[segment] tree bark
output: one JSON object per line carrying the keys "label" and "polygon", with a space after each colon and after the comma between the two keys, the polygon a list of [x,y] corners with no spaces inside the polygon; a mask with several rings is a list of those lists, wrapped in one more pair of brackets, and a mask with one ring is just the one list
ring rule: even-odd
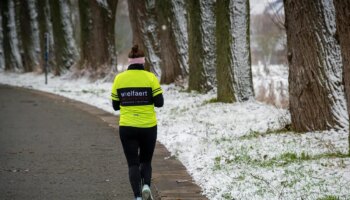
{"label": "tree bark", "polygon": [[343,81],[343,73],[340,47],[335,37],[335,13],[333,3],[327,0],[316,0],[312,1],[306,0],[295,1],[291,0],[284,0],[286,19],[289,72],[290,111],[292,119],[292,127],[297,131],[303,132],[304,131],[327,130],[332,128],[337,129],[348,127],[348,118],[347,114]]}
{"label": "tree bark", "polygon": [[0,71],[6,70],[5,69],[5,57],[4,52],[5,54],[4,49],[4,34],[3,21],[4,5],[4,1],[0,1]]}
{"label": "tree bark", "polygon": [[30,72],[34,70],[39,68],[39,62],[41,50],[39,44],[39,34],[37,18],[36,2],[33,0],[29,0],[27,1],[17,1],[18,11],[19,25],[20,29],[19,33],[21,42],[22,50],[22,58],[24,70],[27,72]]}
{"label": "tree bark", "polygon": [[150,71],[154,73],[159,77],[161,76],[160,63],[160,48],[158,32],[158,27],[155,8],[155,0],[129,0],[128,5],[130,21],[133,33],[133,44],[138,44],[140,49],[144,50],[146,57],[146,61],[145,68]]}
{"label": "tree bark", "polygon": [[187,24],[188,26],[186,7],[187,5],[186,0],[171,0],[173,17],[172,22],[173,20],[172,26],[172,30],[174,35],[177,51],[177,57],[182,73],[183,82],[177,78],[176,79],[175,83],[178,84],[183,85],[186,81],[186,79],[188,79],[189,70],[188,61],[189,54],[188,56],[188,33]]}
{"label": "tree bark", "polygon": [[216,28],[217,50],[217,97],[218,101],[225,102],[245,101],[254,96],[251,68],[250,43],[249,18],[249,0],[218,0],[216,6],[217,25]]}
{"label": "tree bark", "polygon": [[159,30],[158,28],[159,33],[160,49],[160,53],[161,61],[160,59],[161,73],[161,83],[169,84],[178,81],[182,81],[187,74],[185,70],[180,66],[181,64],[179,49],[177,48],[174,27],[177,22],[175,18],[176,12],[175,14],[174,7],[172,1],[156,0],[156,5],[157,19]]}
{"label": "tree bark", "polygon": [[4,69],[6,70],[10,70],[11,68],[15,68],[10,64],[12,64],[11,59],[11,54],[10,35],[10,31],[8,26],[9,20],[9,8],[8,3],[9,5],[9,0],[3,0],[5,1],[0,1],[0,6],[2,18],[2,22],[3,38],[3,47],[4,53],[3,51],[4,63]]}
{"label": "tree bark", "polygon": [[201,92],[205,92],[213,88],[216,80],[215,69],[215,30],[214,1],[209,1],[207,2],[203,0],[194,0],[188,2],[189,24],[189,83],[188,90],[195,90]]}
{"label": "tree bark", "polygon": [[80,0],[79,3],[80,18],[81,30],[81,58],[80,63],[81,67],[83,67],[93,71],[95,73],[100,73],[99,76],[105,77],[104,70],[99,71],[99,68],[105,68],[109,69],[116,64],[115,37],[114,39],[115,31],[115,21],[116,9],[118,1],[116,0],[111,0],[105,1],[106,5],[95,0]]}
{"label": "tree bark", "polygon": [[185,11],[183,0],[173,0],[169,1],[155,0],[142,1],[138,0],[132,0],[127,2],[129,3],[129,14],[133,32],[133,43],[138,45],[145,51],[147,60],[146,67],[151,64],[150,70],[161,77],[161,83],[169,84],[175,82],[181,84],[188,74],[187,59],[187,31],[183,24],[185,20],[184,13],[176,13]]}
{"label": "tree bark", "polygon": [[19,29],[17,30],[18,34],[19,37],[18,37],[20,45],[22,60],[24,71],[25,72],[29,72],[33,70],[32,66],[34,65],[34,61],[33,60],[32,61],[29,53],[31,46],[31,39],[30,37],[31,33],[30,20],[29,22],[30,17],[29,14],[28,1],[25,1],[15,0],[16,10],[16,16],[18,24]]}
{"label": "tree bark", "polygon": [[3,0],[5,1],[0,1],[2,2],[2,6],[1,7],[3,11],[2,14],[2,21],[3,27],[4,33],[3,31],[4,42],[3,46],[4,50],[5,66],[5,70],[21,71],[23,70],[22,59],[20,54],[20,50],[18,42],[18,38],[15,13],[16,15],[15,8],[15,4],[14,0]]}
{"label": "tree bark", "polygon": [[[343,77],[345,88],[346,98],[347,102],[348,116],[350,115],[350,42],[349,38],[350,34],[350,0],[334,0],[334,2],[336,13],[336,28],[337,26],[336,34],[336,38],[339,42],[341,47],[343,66]],[[350,133],[349,135],[349,145],[350,143]],[[350,147],[349,149],[349,156],[350,154]]]}
{"label": "tree bark", "polygon": [[55,75],[59,75],[67,69],[73,66],[76,62],[78,57],[78,53],[76,45],[74,40],[73,33],[73,28],[70,17],[70,13],[69,4],[68,0],[56,0],[54,1],[50,1],[50,9],[53,29],[54,43],[54,50],[56,62],[54,73]]}

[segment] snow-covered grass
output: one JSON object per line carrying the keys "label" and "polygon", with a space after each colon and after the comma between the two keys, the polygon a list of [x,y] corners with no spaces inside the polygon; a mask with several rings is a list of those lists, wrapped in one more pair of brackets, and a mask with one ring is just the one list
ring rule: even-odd
{"label": "snow-covered grass", "polygon": [[[348,131],[334,131],[312,132],[301,134],[289,132],[284,128],[290,123],[289,111],[254,101],[229,104],[215,103],[215,91],[203,95],[194,92],[188,93],[173,85],[163,85],[165,104],[163,108],[156,109],[159,123],[158,140],[166,146],[172,154],[182,162],[194,179],[202,188],[205,195],[211,200],[232,199],[324,199],[350,199],[350,158],[346,156],[348,149],[347,137]],[[44,85],[44,76],[31,73],[19,74],[0,72],[0,83],[35,89],[50,92],[90,104],[117,115],[118,113],[113,111],[109,97],[112,83],[95,82],[91,83],[87,79],[71,80],[68,75],[61,77],[50,77],[48,85]],[[255,84],[263,79],[256,79]]]}
{"label": "snow-covered grass", "polygon": [[258,65],[254,65],[252,69],[253,78],[253,82],[255,94],[255,96],[258,101],[265,102],[269,104],[274,105],[280,108],[288,108],[289,104],[288,93],[288,68],[284,65],[270,65],[265,67],[263,64],[259,63]]}

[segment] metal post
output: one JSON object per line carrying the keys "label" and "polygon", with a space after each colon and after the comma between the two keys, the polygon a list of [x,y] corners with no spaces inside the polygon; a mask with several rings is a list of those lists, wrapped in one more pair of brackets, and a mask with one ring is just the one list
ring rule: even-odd
{"label": "metal post", "polygon": [[48,73],[48,64],[49,48],[49,34],[47,31],[45,34],[45,52],[44,56],[45,62],[44,70],[45,74],[45,84],[49,83],[48,82],[48,77],[47,79]]}

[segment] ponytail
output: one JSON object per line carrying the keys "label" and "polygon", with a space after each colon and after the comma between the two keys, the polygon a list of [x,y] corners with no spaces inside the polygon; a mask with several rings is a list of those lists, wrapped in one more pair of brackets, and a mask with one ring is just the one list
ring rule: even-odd
{"label": "ponytail", "polygon": [[129,58],[136,58],[143,57],[145,56],[143,51],[141,50],[139,50],[139,48],[137,44],[135,44],[132,48],[128,55]]}

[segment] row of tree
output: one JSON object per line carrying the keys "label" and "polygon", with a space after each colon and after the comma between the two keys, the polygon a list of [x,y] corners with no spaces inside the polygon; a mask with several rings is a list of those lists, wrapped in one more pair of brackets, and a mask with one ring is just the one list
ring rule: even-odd
{"label": "row of tree", "polygon": [[[138,44],[146,51],[149,70],[157,74],[161,79],[161,83],[179,83],[188,82],[189,89],[205,92],[218,85],[218,100],[228,102],[253,98],[253,91],[250,64],[249,25],[249,0],[224,1],[198,0],[193,1],[183,0],[162,1],[158,0],[128,0],[129,15],[133,31],[133,42]],[[5,70],[32,71],[41,71],[43,64],[43,57],[45,45],[45,34],[49,34],[50,58],[50,64],[53,69],[54,74],[58,75],[73,67],[78,72],[87,72],[99,76],[112,76],[116,73],[115,26],[116,7],[119,1],[113,0],[81,0],[77,1],[63,0],[30,0],[26,1],[16,0],[2,0],[0,4],[2,30],[0,36],[2,43],[1,65]],[[216,26],[216,20],[223,22]]]}
{"label": "row of tree", "polygon": [[61,0],[28,0],[24,1],[18,0],[1,0],[0,5],[2,30],[0,36],[2,42],[0,67],[9,70],[21,71],[25,72],[42,70],[45,45],[45,35],[48,34],[49,38],[49,49],[50,61],[54,74],[59,75],[74,66],[79,70],[83,70],[94,72],[100,72],[100,76],[105,76],[108,68],[111,73],[116,72],[115,67],[116,63],[115,40],[115,29],[114,25],[117,5],[118,1],[113,0],[99,1],[81,0],[77,1]]}
{"label": "row of tree", "polygon": [[[218,101],[227,102],[244,101],[254,97],[251,69],[249,0],[128,0],[129,16],[133,33],[133,43],[138,44],[146,51],[147,67],[161,78],[162,83],[188,83],[188,89],[205,92],[216,86]],[[297,131],[322,130],[333,128],[347,128],[349,124],[348,111],[350,107],[350,43],[348,39],[350,28],[349,24],[350,0],[302,0],[298,1],[284,0],[288,52],[290,107],[293,129]],[[2,53],[0,59],[1,66],[7,70],[33,71],[42,67],[42,54],[44,47],[44,33],[49,33],[51,62],[56,75],[73,66],[80,71],[89,71],[102,76],[115,75],[116,71],[115,32],[115,21],[117,0],[81,0],[77,1],[63,0],[1,0],[0,7],[2,28],[0,35]],[[78,8],[74,10],[73,3]]]}
{"label": "row of tree", "polygon": [[229,102],[248,100],[254,96],[251,69],[249,15],[249,0],[236,0],[234,1],[222,0],[213,1],[209,0],[197,0],[147,1],[131,0],[129,3],[129,13],[131,22],[133,29],[133,36],[134,43],[141,44],[143,48],[147,51],[148,58],[151,68],[149,69],[159,75],[162,83],[180,83],[188,79],[188,89],[205,92],[216,86],[218,93],[218,101]]}
{"label": "row of tree", "polygon": [[[188,90],[195,90],[204,92],[216,85],[218,101],[226,102],[243,101],[253,97],[249,28],[249,0],[224,0],[210,1],[200,0],[184,1],[174,0],[167,3],[160,1],[145,1],[137,6],[144,8],[139,10],[135,7],[129,11],[139,15],[133,19],[147,18],[138,22],[131,20],[133,24],[144,25],[140,28],[133,27],[134,35],[138,35],[137,43],[145,43],[144,48],[150,50],[149,57],[155,72],[161,71],[162,82],[172,82],[181,77],[186,77],[188,71]],[[292,118],[292,128],[296,131],[302,131],[336,129],[347,129],[349,125],[350,88],[349,41],[347,37],[350,33],[349,19],[350,11],[350,0],[318,0],[312,1],[304,0],[298,1],[284,0],[285,24],[287,40],[289,75],[290,110]],[[182,49],[188,44],[188,67],[185,63],[181,65]],[[187,22],[187,37],[180,34],[186,32],[178,28],[183,24]],[[155,2],[154,6],[148,3]],[[164,30],[163,25],[169,28]],[[161,66],[160,70],[156,69]],[[149,29],[150,25],[153,29]]]}

